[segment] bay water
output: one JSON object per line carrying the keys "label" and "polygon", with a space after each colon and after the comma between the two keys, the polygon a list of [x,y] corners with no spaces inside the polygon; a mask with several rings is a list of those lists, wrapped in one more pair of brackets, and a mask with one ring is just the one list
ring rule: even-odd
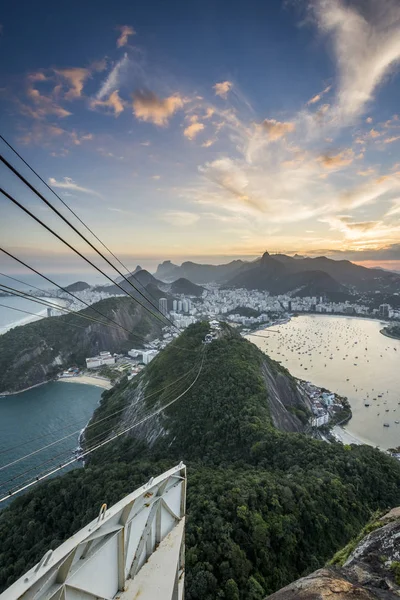
{"label": "bay water", "polygon": [[[74,451],[78,445],[79,433],[87,424],[100,400],[103,389],[89,385],[61,382],[50,382],[21,393],[0,398],[0,493],[3,498],[9,491],[22,486],[43,472],[48,471],[74,456]],[[27,454],[32,454],[27,459],[19,460]],[[78,466],[82,463],[74,463],[73,468]],[[42,447],[41,452],[35,452]]]}
{"label": "bay water", "polygon": [[328,315],[300,315],[283,324],[269,328],[247,337],[273,359],[281,362],[294,376],[347,397],[351,405],[353,417],[345,427],[348,432],[361,440],[384,449],[400,446],[400,340],[388,338],[379,332],[386,325],[378,320]]}

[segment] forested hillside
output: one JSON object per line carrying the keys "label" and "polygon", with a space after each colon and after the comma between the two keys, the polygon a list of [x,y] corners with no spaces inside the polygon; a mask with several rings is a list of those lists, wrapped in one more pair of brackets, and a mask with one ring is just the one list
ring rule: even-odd
{"label": "forested hillside", "polygon": [[[105,350],[112,352],[126,351],[133,346],[140,346],[140,340],[134,337],[129,337],[129,331],[143,338],[152,339],[159,334],[161,326],[159,322],[152,319],[145,310],[129,298],[119,297],[103,300],[78,313],[46,318],[23,326],[15,327],[0,337],[0,393],[17,391],[50,379],[63,368],[73,364],[82,367],[86,367],[85,358]],[[83,318],[79,315],[92,317],[108,324],[104,325]],[[111,323],[108,319],[115,321],[127,330],[125,330]],[[96,309],[108,318],[102,317],[92,309]]]}
{"label": "forested hillside", "polygon": [[[222,337],[206,347],[201,342],[208,327],[198,323],[188,329],[150,364],[139,378],[130,382],[125,381],[106,393],[85,438],[87,446],[123,425],[131,424],[177,397],[193,380],[204,357],[203,367],[197,383],[187,394],[156,417],[94,454],[85,469],[76,470],[40,486],[14,501],[0,516],[0,586],[7,586],[38,560],[50,548],[55,547],[95,516],[103,501],[110,505],[151,477],[184,459],[188,467],[188,482],[186,548],[186,600],[259,600],[297,578],[321,566],[358,533],[374,511],[400,504],[400,464],[372,447],[328,444],[291,431],[292,422],[283,419],[293,409],[307,411],[306,403],[298,393],[295,381],[288,372],[230,329],[226,327]],[[282,405],[281,422],[277,412],[278,398]]]}

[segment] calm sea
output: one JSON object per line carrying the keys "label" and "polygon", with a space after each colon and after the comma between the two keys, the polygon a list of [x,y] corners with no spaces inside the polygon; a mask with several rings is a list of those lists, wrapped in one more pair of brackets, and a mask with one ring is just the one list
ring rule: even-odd
{"label": "calm sea", "polygon": [[[12,326],[23,325],[43,317],[48,313],[46,307],[26,298],[12,296],[0,297],[0,335],[8,330]],[[47,291],[55,288],[36,274],[9,274],[16,278],[25,283],[25,284],[17,282],[5,276],[0,275],[0,283],[13,288],[26,292],[34,286]],[[61,286],[66,286],[80,280],[86,281],[90,284],[94,285],[104,282],[103,278],[91,275],[86,278],[81,274],[65,274],[61,275],[53,274],[48,274],[48,276]],[[66,303],[58,299],[47,298],[52,303],[64,304]],[[15,309],[19,309],[37,315],[37,319],[30,315]]]}
{"label": "calm sea", "polygon": [[[68,461],[78,444],[79,432],[87,424],[100,400],[102,389],[97,387],[75,383],[52,382],[16,395],[0,398],[0,492],[2,498],[11,489],[21,486],[39,474],[62,462]],[[6,468],[4,466],[47,445],[49,447]],[[70,436],[59,443],[50,445],[64,436]],[[73,465],[78,467],[80,462]]]}
{"label": "calm sea", "polygon": [[[400,341],[383,336],[380,332],[384,324],[376,320],[330,316],[302,315],[283,325],[270,328],[278,333],[267,330],[258,333],[266,338],[252,336],[250,340],[274,359],[281,362],[295,376],[348,397],[352,407],[353,417],[345,428],[354,436],[385,449],[400,445],[400,417]],[[390,427],[384,427],[384,423],[388,423]]]}

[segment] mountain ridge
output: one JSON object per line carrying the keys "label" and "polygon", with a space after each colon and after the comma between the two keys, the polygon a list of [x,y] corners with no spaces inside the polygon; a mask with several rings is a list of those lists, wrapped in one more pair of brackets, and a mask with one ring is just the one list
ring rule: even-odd
{"label": "mountain ridge", "polygon": [[342,294],[365,293],[377,292],[386,293],[396,293],[400,287],[400,278],[399,274],[381,269],[371,269],[358,265],[347,260],[334,260],[323,256],[312,258],[297,255],[293,257],[282,254],[270,254],[265,251],[262,256],[253,261],[236,260],[226,264],[216,265],[198,264],[190,261],[184,262],[181,266],[175,265],[169,261],[165,261],[158,266],[156,275],[163,275],[165,279],[182,276],[195,283],[217,283],[229,287],[241,287],[268,291],[273,294],[290,293],[294,295],[322,295],[331,293]]}

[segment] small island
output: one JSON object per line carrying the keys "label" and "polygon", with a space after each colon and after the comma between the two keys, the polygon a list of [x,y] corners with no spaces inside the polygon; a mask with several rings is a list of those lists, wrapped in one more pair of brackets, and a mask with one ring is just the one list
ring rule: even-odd
{"label": "small island", "polygon": [[389,325],[380,330],[380,333],[386,336],[395,339],[399,339],[400,341],[400,325]]}

